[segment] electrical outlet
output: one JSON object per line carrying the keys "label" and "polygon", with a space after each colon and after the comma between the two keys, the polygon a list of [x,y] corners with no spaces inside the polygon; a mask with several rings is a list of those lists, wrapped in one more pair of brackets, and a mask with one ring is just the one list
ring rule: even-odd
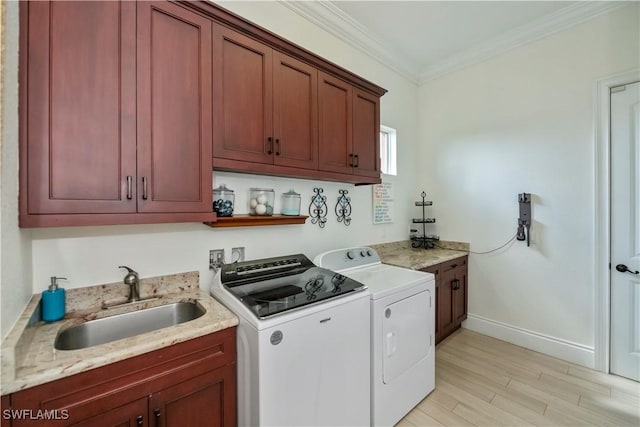
{"label": "electrical outlet", "polygon": [[225,262],[225,256],[224,249],[218,249],[214,250],[210,250],[209,254],[209,258],[210,262],[209,265],[209,269],[216,270],[222,266]]}
{"label": "electrical outlet", "polygon": [[241,262],[245,260],[245,249],[246,248],[242,247],[231,248],[231,262]]}

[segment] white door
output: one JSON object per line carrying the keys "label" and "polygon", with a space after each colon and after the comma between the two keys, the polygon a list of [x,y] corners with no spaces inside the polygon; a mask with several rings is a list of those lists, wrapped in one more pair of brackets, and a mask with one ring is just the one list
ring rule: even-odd
{"label": "white door", "polygon": [[621,88],[612,88],[611,99],[611,282],[611,360],[610,371],[615,374],[640,381],[640,274],[637,273],[640,267],[640,81]]}

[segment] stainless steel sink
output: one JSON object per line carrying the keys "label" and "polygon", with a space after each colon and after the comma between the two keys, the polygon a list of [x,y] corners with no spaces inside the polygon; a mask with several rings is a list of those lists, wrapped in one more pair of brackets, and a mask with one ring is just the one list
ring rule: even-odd
{"label": "stainless steel sink", "polygon": [[190,321],[199,318],[207,311],[195,302],[178,302],[94,320],[68,328],[59,332],[54,343],[55,348],[61,350],[76,350],[110,342]]}

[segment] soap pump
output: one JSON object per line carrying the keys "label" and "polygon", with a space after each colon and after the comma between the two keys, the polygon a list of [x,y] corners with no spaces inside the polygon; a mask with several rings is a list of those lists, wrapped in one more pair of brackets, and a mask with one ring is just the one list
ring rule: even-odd
{"label": "soap pump", "polygon": [[56,280],[66,280],[66,278],[53,276],[51,278],[51,283],[48,289],[42,292],[42,320],[46,322],[51,322],[59,320],[63,318],[65,314],[66,294],[64,289],[59,287]]}

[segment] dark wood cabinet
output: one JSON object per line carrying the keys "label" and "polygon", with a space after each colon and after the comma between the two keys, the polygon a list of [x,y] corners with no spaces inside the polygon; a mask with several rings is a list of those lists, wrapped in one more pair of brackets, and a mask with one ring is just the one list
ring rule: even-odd
{"label": "dark wood cabinet", "polygon": [[214,63],[214,108],[213,125],[214,129],[213,156],[222,158],[260,163],[273,163],[273,117],[272,94],[273,90],[272,73],[272,48],[221,25],[213,25],[214,41],[213,49]]}
{"label": "dark wood cabinet", "polygon": [[69,424],[73,427],[129,427],[150,426],[148,415],[148,398],[142,398],[124,405],[93,416],[78,423]]}
{"label": "dark wood cabinet", "polygon": [[[236,425],[236,328],[230,328],[68,377],[20,391],[3,397],[3,409],[7,409],[5,401],[10,402],[11,410],[31,410],[34,414],[40,411],[57,411],[58,419],[48,424],[59,426],[112,426],[119,425],[169,427],[191,425],[198,425],[232,427]],[[14,427],[40,425],[43,421],[34,419],[13,419],[10,424]]]}
{"label": "dark wood cabinet", "polygon": [[214,25],[214,133],[213,154],[215,158],[307,169],[317,169],[317,70],[307,64],[275,50],[268,46],[221,25]]}
{"label": "dark wood cabinet", "polygon": [[138,212],[150,213],[167,212],[197,212],[210,213],[212,209],[212,172],[211,168],[212,132],[211,126],[212,108],[212,48],[211,21],[193,12],[167,1],[149,2],[137,2],[137,117],[138,123],[137,146],[137,176]]}
{"label": "dark wood cabinet", "polygon": [[319,84],[319,167],[322,170],[366,177],[380,178],[379,135],[380,131],[379,114],[379,97],[354,87],[348,83],[324,73],[320,73]]}
{"label": "dark wood cabinet", "polygon": [[230,394],[235,393],[235,366],[227,366],[178,384],[153,394],[149,401],[152,419],[151,425],[158,427],[165,426],[209,426],[214,427],[235,426],[235,397],[231,398]]}
{"label": "dark wood cabinet", "polygon": [[379,106],[380,98],[376,96],[354,87],[353,96],[353,151],[355,158],[353,172],[356,175],[372,177],[380,177],[380,115]]}
{"label": "dark wood cabinet", "polygon": [[353,172],[354,161],[353,144],[353,90],[350,84],[325,73],[319,73],[319,166],[320,170],[349,174]]}
{"label": "dark wood cabinet", "polygon": [[32,225],[40,217],[30,218],[25,215],[130,213],[136,211],[136,190],[128,184],[136,175],[136,4],[131,2],[42,2],[21,3],[20,110],[21,152],[21,224]]}
{"label": "dark wood cabinet", "polygon": [[441,341],[459,328],[467,316],[468,299],[467,288],[467,263],[468,257],[464,256],[459,258],[422,269],[422,271],[433,273],[436,279],[436,323],[435,328],[436,344]]}
{"label": "dark wood cabinet", "polygon": [[20,112],[20,225],[24,227],[172,222],[215,220],[211,207],[211,22],[198,14],[168,2],[144,2],[112,1],[72,2],[21,2]]}
{"label": "dark wood cabinet", "polygon": [[379,100],[386,90],[209,2],[129,1],[43,1],[20,3],[20,63],[19,80],[20,111],[20,227],[31,227],[215,221],[211,205],[212,169],[364,184],[379,183]]}
{"label": "dark wood cabinet", "polygon": [[273,61],[273,71],[274,141],[274,164],[297,168],[310,169],[317,169],[318,165],[318,85],[318,70],[307,64],[274,50]]}

